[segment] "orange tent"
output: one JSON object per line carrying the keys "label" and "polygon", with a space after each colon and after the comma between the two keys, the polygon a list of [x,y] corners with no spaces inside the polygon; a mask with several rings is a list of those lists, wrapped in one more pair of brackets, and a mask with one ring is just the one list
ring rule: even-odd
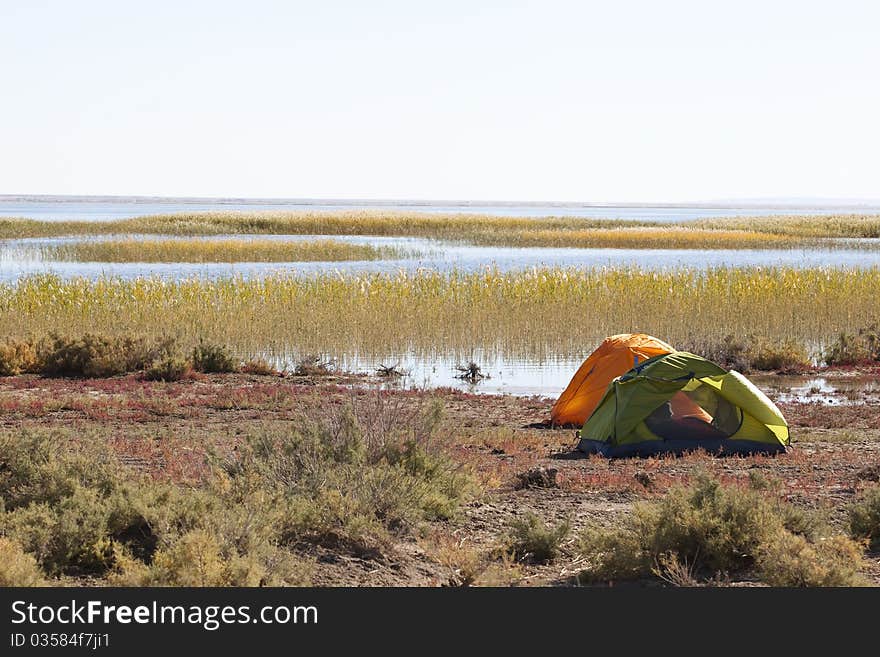
{"label": "orange tent", "polygon": [[644,334],[621,334],[606,338],[601,344],[582,364],[551,410],[551,420],[554,425],[583,425],[599,403],[612,380],[630,370],[637,364],[653,357],[673,352],[674,348],[661,340]]}

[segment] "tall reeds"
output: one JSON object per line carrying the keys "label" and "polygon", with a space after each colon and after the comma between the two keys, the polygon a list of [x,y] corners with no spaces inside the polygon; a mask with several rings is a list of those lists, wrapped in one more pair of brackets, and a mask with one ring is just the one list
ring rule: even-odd
{"label": "tall reeds", "polygon": [[95,281],[40,275],[0,286],[0,324],[6,337],[37,337],[53,331],[75,334],[94,332],[110,335],[174,336],[187,348],[202,338],[233,347],[242,359],[256,355],[286,356],[302,354],[356,355],[379,358],[412,352],[425,356],[468,356],[473,350],[532,359],[575,357],[588,353],[607,334],[644,331],[681,346],[716,344],[728,336],[761,338],[775,344],[793,340],[817,350],[843,332],[852,333],[879,320],[880,268],[855,271],[832,269],[775,269],[771,268],[651,271],[630,268],[591,270],[538,269],[512,274],[489,270],[472,273],[327,274],[305,277],[274,275],[260,279],[227,278],[218,280],[100,279]]}

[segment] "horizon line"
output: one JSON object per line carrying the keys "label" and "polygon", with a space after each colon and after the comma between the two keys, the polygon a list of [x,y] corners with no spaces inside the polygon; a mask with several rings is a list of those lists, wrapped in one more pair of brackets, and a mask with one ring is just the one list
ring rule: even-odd
{"label": "horizon line", "polygon": [[880,199],[786,197],[751,198],[677,202],[671,201],[632,202],[622,201],[547,201],[439,199],[374,198],[290,197],[206,196],[183,196],[108,194],[0,194],[0,201],[37,202],[95,202],[110,201],[135,203],[158,202],[231,204],[243,204],[374,206],[379,207],[391,205],[473,207],[500,207],[535,206],[597,208],[609,207],[630,208],[778,208],[880,208]]}

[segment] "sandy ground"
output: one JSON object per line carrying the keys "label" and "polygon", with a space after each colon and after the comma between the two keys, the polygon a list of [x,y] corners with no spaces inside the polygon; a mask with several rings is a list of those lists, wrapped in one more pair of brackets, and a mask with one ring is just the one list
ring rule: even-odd
{"label": "sandy ground", "polygon": [[[443,585],[459,581],[462,562],[476,554],[491,555],[504,536],[511,519],[530,511],[551,522],[570,521],[574,535],[589,522],[609,523],[629,511],[635,501],[655,499],[675,484],[686,483],[699,471],[707,471],[727,481],[744,480],[756,470],[779,482],[783,495],[793,503],[826,511],[833,522],[843,524],[847,507],[861,489],[880,480],[880,405],[874,396],[851,394],[847,404],[829,405],[816,401],[779,404],[792,428],[793,448],[785,455],[719,458],[700,453],[677,458],[626,459],[582,458],[574,450],[574,431],[541,426],[549,417],[552,399],[470,394],[448,390],[390,390],[385,393],[403,408],[440,398],[446,411],[442,432],[456,460],[476,473],[485,491],[454,520],[416,527],[383,554],[355,555],[309,546],[302,549],[315,559],[314,583],[321,585]],[[377,395],[369,380],[359,377],[282,378],[241,375],[212,375],[181,383],[146,382],[132,376],[101,380],[55,380],[28,376],[0,379],[0,430],[42,426],[74,428],[79,435],[106,436],[126,464],[160,478],[195,484],[205,475],[204,455],[207,448],[233,446],[249,428],[265,422],[292,422],[310,405],[348,403],[354,395]],[[496,561],[481,565],[482,581],[495,584],[571,585],[579,566],[571,538],[563,547],[563,555],[548,566]],[[555,485],[523,487],[518,476],[536,466],[555,471]],[[880,585],[880,554],[868,554],[868,574]]]}

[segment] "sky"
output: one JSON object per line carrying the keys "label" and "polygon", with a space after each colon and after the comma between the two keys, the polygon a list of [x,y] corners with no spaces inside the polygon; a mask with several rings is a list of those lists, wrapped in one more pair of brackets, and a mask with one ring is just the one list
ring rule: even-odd
{"label": "sky", "polygon": [[715,2],[674,0],[492,2],[446,0],[419,2],[155,0],[149,2],[0,0],[0,194],[82,194],[237,197],[622,202],[679,202],[747,198],[880,199],[880,4],[872,0]]}

